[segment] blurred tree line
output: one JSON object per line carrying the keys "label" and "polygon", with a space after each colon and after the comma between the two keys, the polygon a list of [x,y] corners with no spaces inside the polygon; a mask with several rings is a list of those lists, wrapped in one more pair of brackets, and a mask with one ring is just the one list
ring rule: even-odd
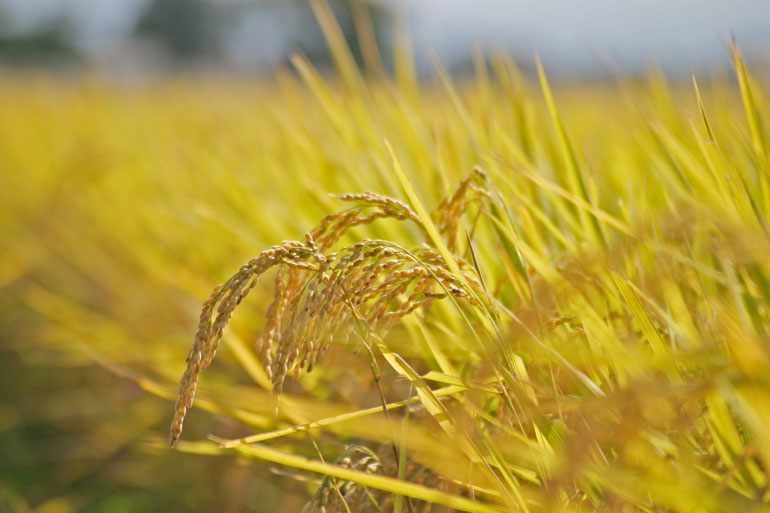
{"label": "blurred tree line", "polygon": [[[331,62],[320,28],[307,0],[231,0],[224,2],[209,0],[150,0],[137,15],[133,28],[122,43],[123,47],[130,48],[132,43],[142,42],[161,58],[164,65],[174,68],[203,64],[225,64],[240,69],[262,71],[294,51],[302,51],[315,65],[323,68]],[[79,14],[73,10],[66,10],[26,31],[14,31],[12,22],[0,5],[0,64],[50,67],[55,66],[83,66],[94,57],[99,58],[99,48],[85,48],[78,43]],[[382,7],[367,0],[327,0],[357,60],[361,63],[362,53],[356,34],[354,11],[366,12],[370,18],[379,48],[388,48],[390,36],[390,16]]]}
{"label": "blurred tree line", "polygon": [[71,24],[65,15],[56,16],[53,20],[42,24],[33,31],[18,33],[12,32],[12,24],[5,12],[0,9],[0,62],[14,64],[31,64],[48,66],[58,64],[71,64],[79,60],[78,50],[72,44],[73,37]]}

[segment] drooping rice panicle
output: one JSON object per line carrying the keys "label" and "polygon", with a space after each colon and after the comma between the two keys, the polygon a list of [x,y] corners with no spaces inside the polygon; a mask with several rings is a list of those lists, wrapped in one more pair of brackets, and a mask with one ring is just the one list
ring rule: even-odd
{"label": "drooping rice panicle", "polygon": [[[174,445],[181,433],[187,409],[192,406],[199,375],[213,360],[224,331],[236,308],[255,286],[260,276],[276,266],[273,301],[266,311],[264,328],[257,339],[256,348],[277,395],[281,393],[286,377],[292,369],[297,378],[302,369],[311,369],[333,341],[346,341],[356,322],[364,322],[369,330],[388,329],[399,319],[446,296],[440,290],[472,302],[476,301],[464,288],[468,283],[480,291],[480,283],[470,271],[458,277],[450,271],[437,251],[428,247],[418,248],[410,253],[395,247],[391,242],[366,239],[333,252],[328,252],[351,228],[386,218],[412,221],[421,227],[421,220],[407,204],[373,192],[340,195],[341,200],[360,202],[375,208],[364,215],[353,209],[325,216],[314,230],[306,234],[305,241],[286,241],[267,250],[245,264],[226,282],[214,290],[202,309],[197,333],[187,359],[187,368],[181,380],[170,433],[170,445]],[[438,209],[443,235],[454,234],[460,216],[464,214],[471,200],[465,198],[474,181],[485,177],[476,169]]]}

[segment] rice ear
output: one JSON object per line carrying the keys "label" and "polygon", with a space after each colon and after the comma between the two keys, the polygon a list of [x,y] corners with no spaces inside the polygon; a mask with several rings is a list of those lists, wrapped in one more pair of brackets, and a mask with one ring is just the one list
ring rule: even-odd
{"label": "rice ear", "polygon": [[[200,373],[212,362],[223,334],[236,308],[254,287],[261,275],[277,266],[273,300],[266,312],[265,326],[256,342],[256,349],[272,382],[274,395],[281,394],[286,376],[293,372],[297,378],[304,368],[309,372],[334,340],[346,340],[356,322],[367,326],[367,333],[386,332],[397,320],[446,296],[434,290],[443,290],[473,302],[472,297],[464,288],[466,283],[480,292],[479,281],[472,275],[455,276],[438,253],[428,246],[406,251],[390,241],[366,239],[333,252],[328,252],[350,228],[386,218],[410,221],[422,226],[420,218],[404,202],[372,192],[342,195],[341,200],[360,202],[375,209],[365,214],[353,208],[325,216],[315,229],[305,235],[305,241],[285,241],[264,251],[241,267],[227,282],[215,288],[203,306],[192,348],[188,354],[186,369],[180,381],[169,440],[172,447],[181,435],[187,409],[192,406]],[[483,175],[476,171],[461,183],[454,194],[442,202],[436,214],[441,219],[442,233],[451,237],[455,232],[459,217],[466,211],[470,201],[466,196]]]}

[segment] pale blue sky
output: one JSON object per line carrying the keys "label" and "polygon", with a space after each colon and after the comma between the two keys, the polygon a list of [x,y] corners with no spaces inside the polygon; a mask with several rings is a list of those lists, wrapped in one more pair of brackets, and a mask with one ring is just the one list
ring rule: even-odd
{"label": "pale blue sky", "polygon": [[605,0],[477,0],[472,2],[457,0],[421,0],[398,2],[410,12],[416,48],[421,39],[437,47],[439,52],[445,55],[466,48],[475,42],[505,46],[521,56],[530,56],[536,50],[547,64],[551,60],[562,73],[602,67],[596,54],[605,54],[622,67],[632,70],[642,68],[650,61],[656,61],[669,71],[688,71],[690,66],[705,68],[725,65],[727,60],[723,44],[734,33],[746,53],[770,58],[770,0],[651,0],[639,1]]}

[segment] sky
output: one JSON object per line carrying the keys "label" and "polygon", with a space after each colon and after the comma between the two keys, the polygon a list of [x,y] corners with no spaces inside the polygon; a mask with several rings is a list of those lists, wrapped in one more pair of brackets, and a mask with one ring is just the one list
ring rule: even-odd
{"label": "sky", "polygon": [[615,64],[633,71],[655,61],[668,71],[689,70],[690,66],[705,68],[729,65],[724,45],[734,33],[745,53],[770,56],[770,0],[653,0],[637,1],[615,0],[477,0],[473,2],[454,0],[422,0],[414,2],[399,2],[409,10],[416,50],[421,39],[436,47],[439,54],[446,55],[460,51],[475,43],[491,46],[499,45],[511,49],[517,55],[530,56],[537,50],[545,63],[554,62],[563,73],[603,67],[599,57],[609,57]]}
{"label": "sky", "polygon": [[[668,72],[689,73],[690,66],[704,70],[724,68],[730,64],[723,44],[734,34],[747,56],[770,61],[770,0],[644,0],[374,0],[380,5],[394,10],[407,19],[418,64],[429,67],[429,48],[434,49],[445,62],[461,61],[476,44],[484,48],[505,47],[517,57],[530,58],[536,50],[547,64],[552,63],[557,72],[565,74],[591,73],[603,69],[602,59],[611,61],[622,69],[631,72],[638,71],[651,62],[656,62]],[[66,12],[75,20],[79,46],[96,53],[119,46],[131,31],[141,10],[149,0],[0,0],[0,12],[6,13],[16,31],[33,27],[58,12]],[[289,52],[290,38],[281,33],[281,25],[268,20],[252,19],[245,29],[241,27],[232,49],[233,55],[245,64],[258,67],[279,59]],[[267,0],[251,0],[258,4]]]}

